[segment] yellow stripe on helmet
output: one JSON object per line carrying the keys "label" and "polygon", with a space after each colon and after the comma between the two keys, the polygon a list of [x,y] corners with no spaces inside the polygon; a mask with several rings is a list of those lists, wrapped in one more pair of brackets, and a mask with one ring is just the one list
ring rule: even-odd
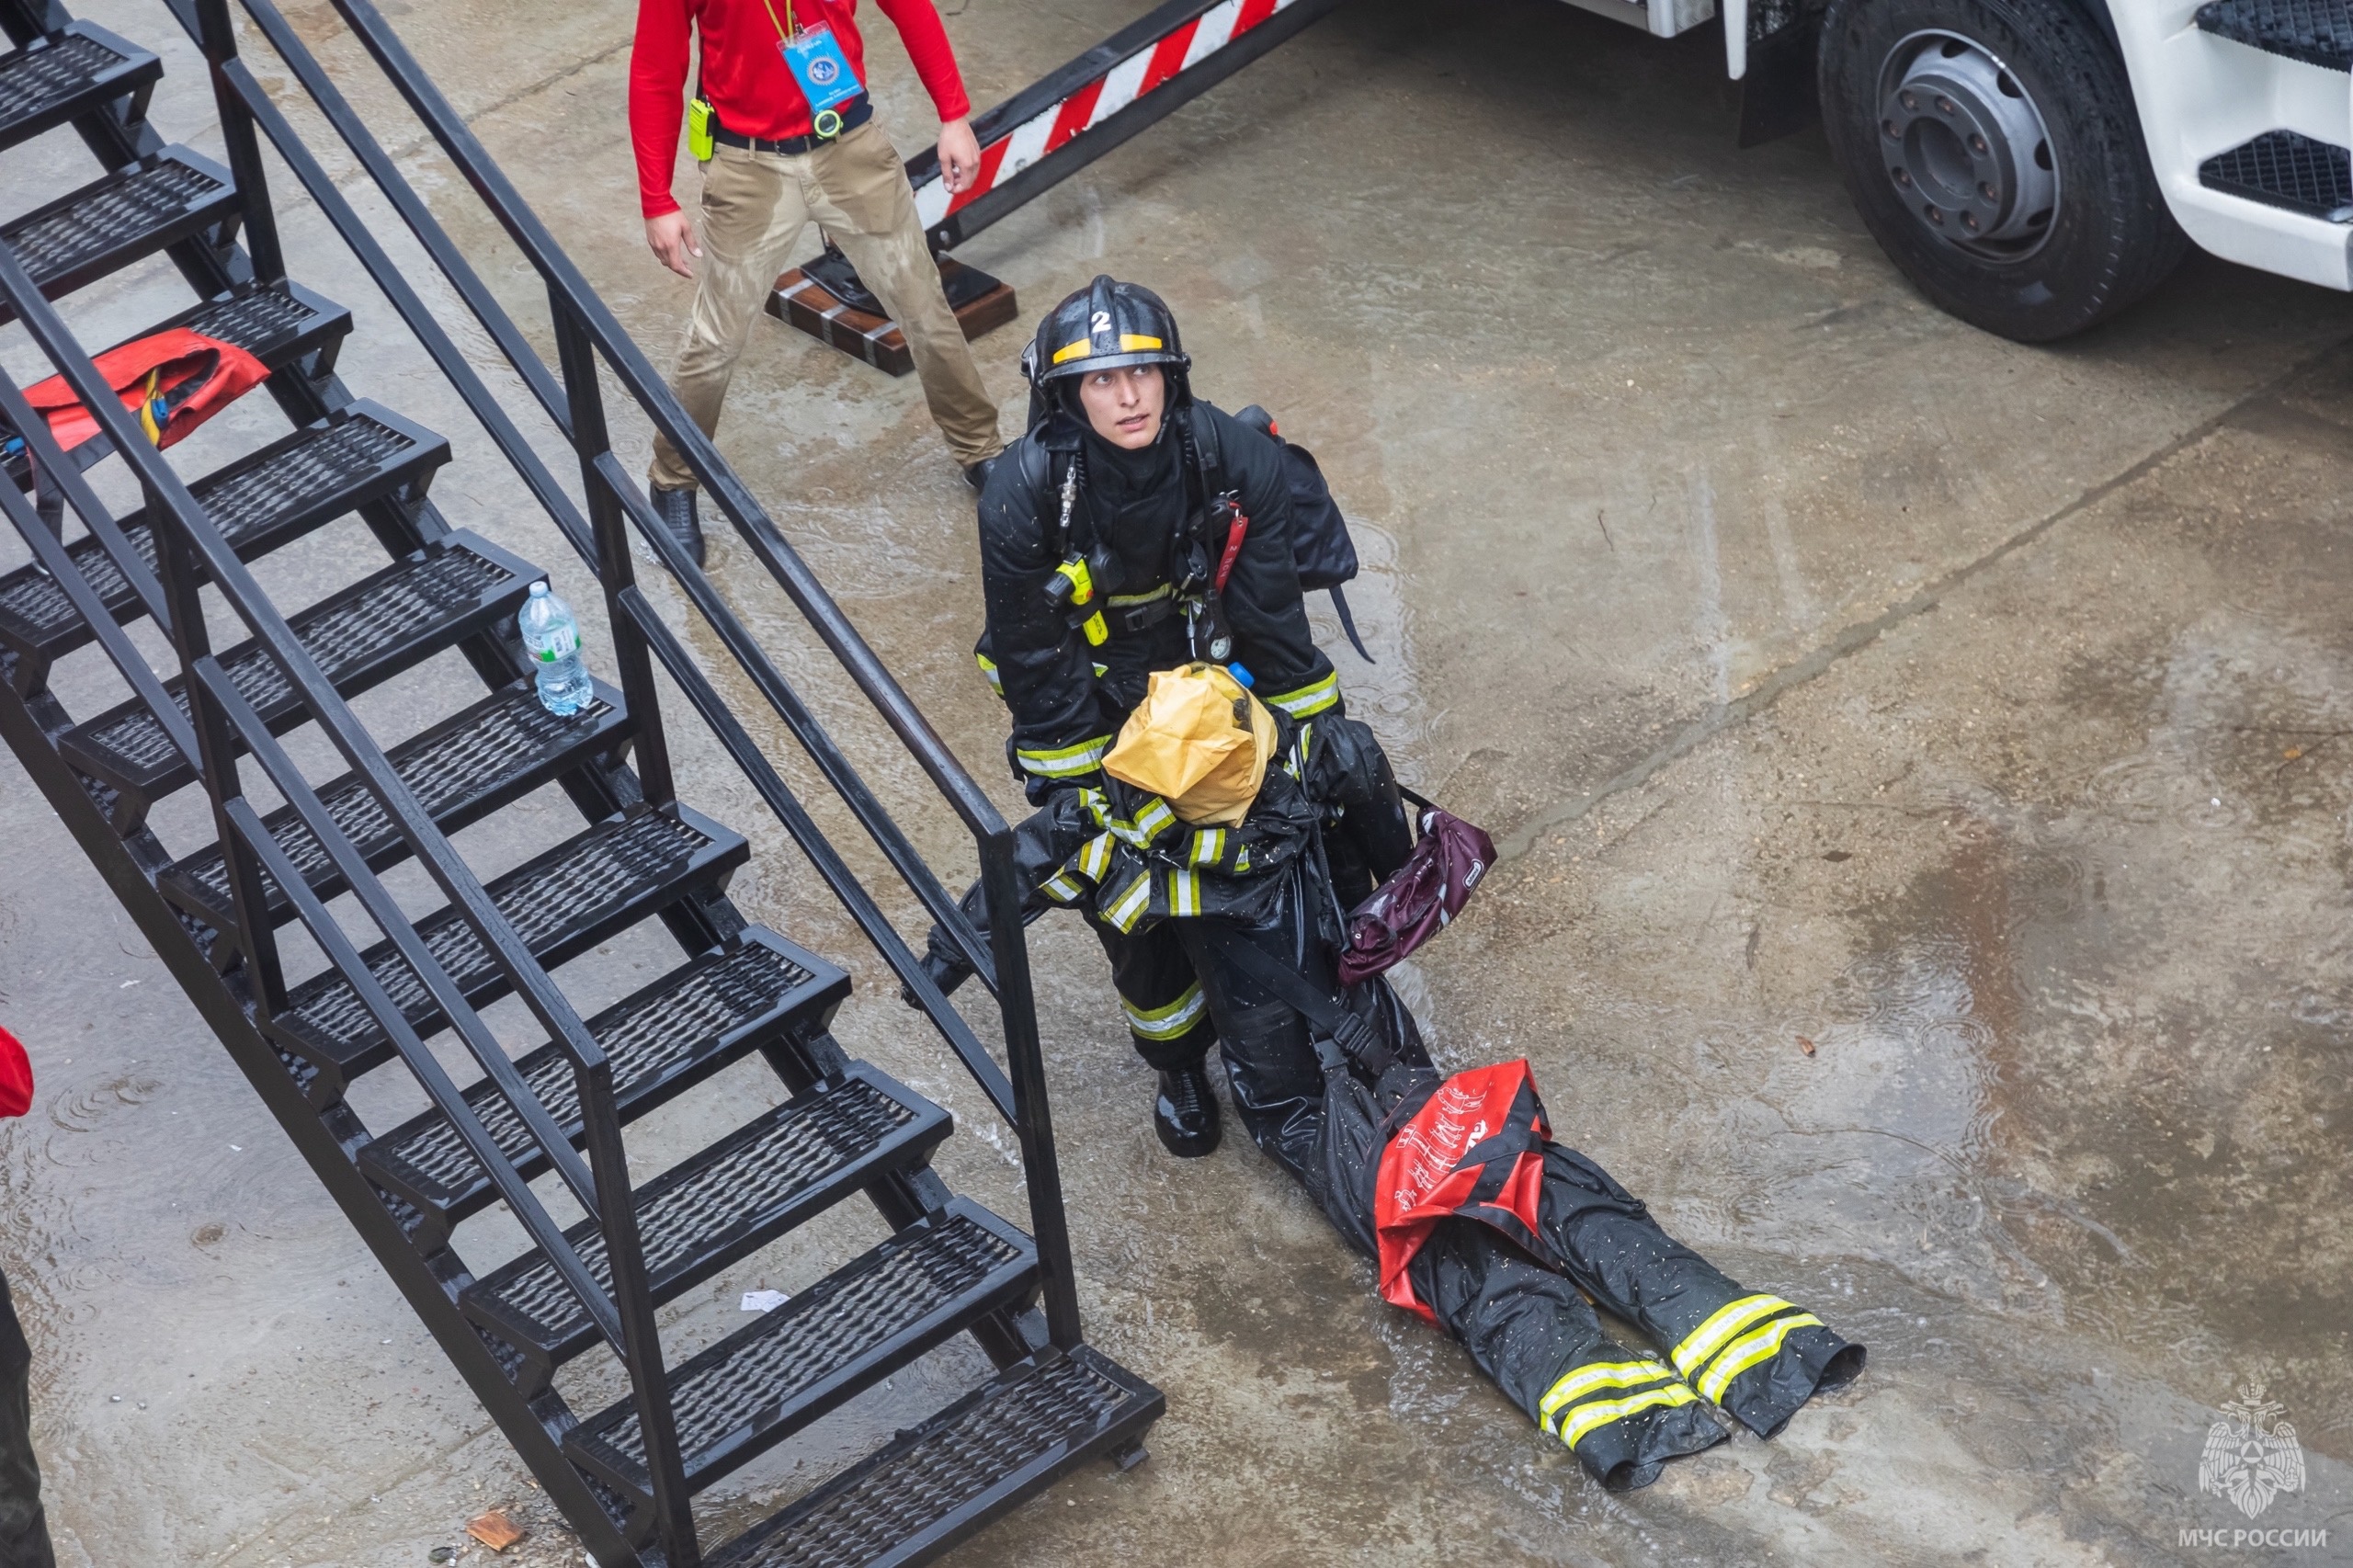
{"label": "yellow stripe on helmet", "polygon": [[1091,351],[1090,340],[1082,338],[1055,350],[1051,363],[1058,365],[1072,359],[1087,357]]}

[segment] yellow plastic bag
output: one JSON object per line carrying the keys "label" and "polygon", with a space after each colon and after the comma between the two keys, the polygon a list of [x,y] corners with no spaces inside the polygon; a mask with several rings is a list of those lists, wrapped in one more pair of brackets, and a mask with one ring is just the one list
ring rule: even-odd
{"label": "yellow plastic bag", "polygon": [[1233,826],[1240,824],[1257,792],[1277,742],[1272,713],[1222,666],[1197,663],[1150,675],[1146,697],[1130,716],[1102,767],[1108,775],[1163,797],[1181,821],[1199,825]]}

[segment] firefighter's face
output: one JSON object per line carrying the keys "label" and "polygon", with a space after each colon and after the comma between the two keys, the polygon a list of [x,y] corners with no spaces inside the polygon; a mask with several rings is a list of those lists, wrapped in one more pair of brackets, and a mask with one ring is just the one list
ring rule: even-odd
{"label": "firefighter's face", "polygon": [[1107,369],[1086,376],[1080,385],[1080,400],[1094,431],[1104,440],[1120,448],[1132,449],[1150,446],[1159,436],[1165,405],[1165,381],[1159,364],[1142,364]]}

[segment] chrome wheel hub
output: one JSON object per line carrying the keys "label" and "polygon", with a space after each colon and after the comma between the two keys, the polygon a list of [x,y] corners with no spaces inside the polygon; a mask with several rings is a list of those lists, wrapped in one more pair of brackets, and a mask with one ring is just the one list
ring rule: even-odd
{"label": "chrome wheel hub", "polygon": [[1888,176],[1906,210],[1938,239],[1988,261],[2018,261],[2033,254],[2047,239],[2060,194],[2060,180],[2043,117],[2018,78],[1984,47],[1958,34],[1932,31],[1911,35],[1892,50],[1882,70],[1879,144]]}

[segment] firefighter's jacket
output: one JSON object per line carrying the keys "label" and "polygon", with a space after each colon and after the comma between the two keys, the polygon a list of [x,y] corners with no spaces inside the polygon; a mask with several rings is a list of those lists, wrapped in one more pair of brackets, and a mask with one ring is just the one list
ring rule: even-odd
{"label": "firefighter's jacket", "polygon": [[[1175,595],[1188,524],[1214,497],[1202,493],[1206,482],[1233,494],[1248,524],[1221,599],[1235,642],[1231,657],[1249,671],[1261,701],[1297,720],[1338,710],[1341,699],[1332,665],[1313,641],[1291,553],[1289,487],[1279,449],[1270,439],[1205,403],[1186,399],[1169,412],[1149,477],[1135,483],[1090,456],[1075,421],[1057,411],[1010,447],[994,469],[978,510],[987,627],[978,655],[1012,712],[1011,758],[1036,801],[1063,784],[1101,785],[1100,762],[1153,671],[1173,667],[1193,657]],[[1074,551],[1089,559],[1092,600],[1084,608],[1058,607],[1046,594],[1058,568]],[[1068,539],[1062,534],[1063,484],[1075,463],[1079,473]],[[1091,643],[1082,624],[1093,613],[1102,614],[1106,641]],[[1205,540],[1213,567],[1226,542],[1223,536]],[[1199,463],[1186,460],[1188,437]]]}
{"label": "firefighter's jacket", "polygon": [[[1347,744],[1315,745],[1361,726],[1283,723],[1283,749],[1247,819],[1235,829],[1192,829],[1163,802],[1119,783],[1061,793],[1019,827],[1019,863],[1037,906],[1079,904],[1123,929],[1171,920],[1200,978],[1237,1112],[1262,1150],[1292,1172],[1347,1243],[1376,1261],[1381,1293],[1455,1336],[1498,1387],[1607,1487],[1633,1487],[1655,1479],[1666,1460],[1711,1447],[1725,1436],[1712,1408],[1769,1438],[1813,1396],[1859,1374],[1866,1354],[1793,1301],[1738,1283],[1664,1231],[1641,1202],[1590,1160],[1558,1143],[1524,1061],[1444,1076],[1432,1066],[1413,1017],[1381,976],[1340,993],[1336,1003],[1376,1035],[1381,1062],[1347,1054],[1322,1028],[1256,980],[1233,949],[1246,942],[1332,994],[1341,918],[1320,846],[1342,790],[1362,790],[1362,764]],[[1594,1303],[1644,1331],[1656,1353],[1631,1351],[1603,1330]]]}

